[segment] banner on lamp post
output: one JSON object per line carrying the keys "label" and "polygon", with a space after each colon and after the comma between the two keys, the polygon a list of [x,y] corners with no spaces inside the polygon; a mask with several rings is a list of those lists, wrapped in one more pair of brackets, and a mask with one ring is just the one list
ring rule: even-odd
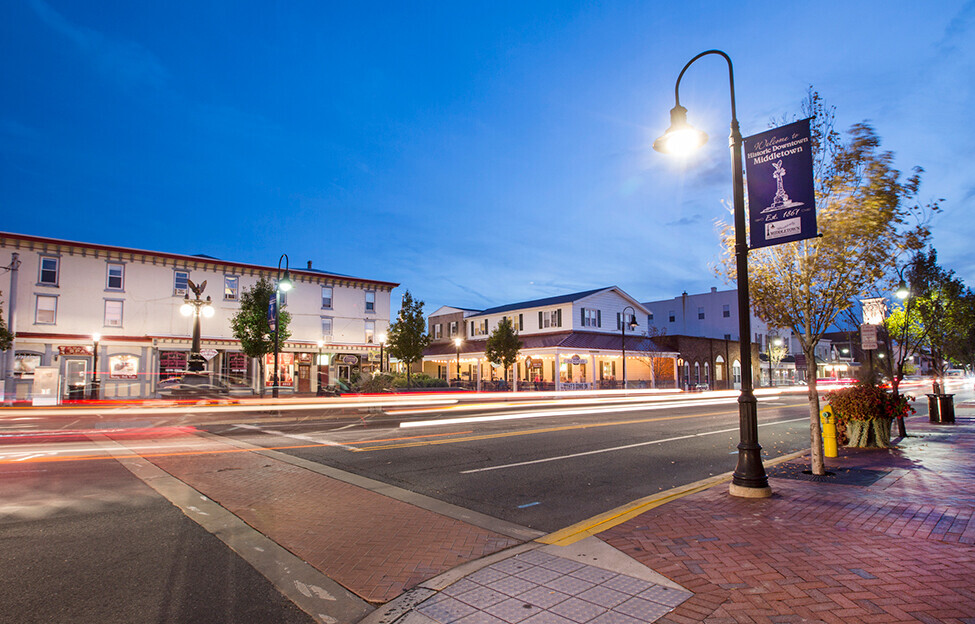
{"label": "banner on lamp post", "polygon": [[750,247],[757,248],[816,237],[818,233],[816,218],[810,119],[804,119],[744,139],[745,159],[750,221]]}

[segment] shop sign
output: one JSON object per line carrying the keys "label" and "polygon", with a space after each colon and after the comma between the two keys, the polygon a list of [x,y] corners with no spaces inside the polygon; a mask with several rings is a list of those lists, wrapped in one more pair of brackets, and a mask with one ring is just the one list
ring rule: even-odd
{"label": "shop sign", "polygon": [[58,347],[60,355],[83,356],[88,356],[92,355],[93,347],[84,345],[66,345]]}
{"label": "shop sign", "polygon": [[543,368],[543,363],[541,359],[534,359],[530,356],[526,358],[526,366],[530,368]]}
{"label": "shop sign", "polygon": [[218,350],[211,348],[205,348],[200,350],[200,355],[205,358],[205,360],[209,361],[218,354]]}
{"label": "shop sign", "polygon": [[109,357],[109,375],[110,379],[123,380],[134,380],[138,378],[139,362],[139,357],[132,355],[114,355]]}
{"label": "shop sign", "polygon": [[232,373],[247,373],[247,356],[241,352],[231,352],[225,354],[225,361],[227,365]]}
{"label": "shop sign", "polygon": [[877,325],[867,324],[865,323],[860,326],[861,340],[861,346],[862,350],[874,350],[878,349]]}
{"label": "shop sign", "polygon": [[572,365],[576,366],[580,365],[585,364],[586,360],[578,355],[573,355],[571,358],[567,359],[567,362]]}
{"label": "shop sign", "polygon": [[355,364],[359,362],[358,356],[351,354],[347,354],[341,357],[341,361],[346,364]]}
{"label": "shop sign", "polygon": [[308,353],[297,353],[297,361],[300,363],[306,363],[310,364],[312,361],[312,354]]}
{"label": "shop sign", "polygon": [[810,119],[805,119],[744,138],[745,159],[750,227],[750,247],[755,248],[812,238],[818,235],[816,216]]}

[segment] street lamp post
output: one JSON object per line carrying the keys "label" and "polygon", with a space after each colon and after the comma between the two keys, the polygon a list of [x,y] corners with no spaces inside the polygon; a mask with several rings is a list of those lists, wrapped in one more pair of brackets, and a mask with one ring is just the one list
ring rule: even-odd
{"label": "street lamp post", "polygon": [[456,352],[456,377],[459,384],[460,380],[460,365],[459,361],[460,351],[460,347],[462,343],[462,339],[459,337],[455,337],[453,340],[455,346]]}
{"label": "street lamp post", "polygon": [[[279,394],[279,351],[280,347],[279,338],[279,326],[280,294],[283,292],[288,292],[292,287],[289,271],[289,259],[287,254],[282,254],[279,259],[277,277],[277,282],[275,288],[274,327],[274,355],[273,362],[274,368],[273,375],[272,398],[278,398]],[[281,264],[284,260],[284,276],[281,275]]]}
{"label": "street lamp post", "polygon": [[92,385],[89,396],[90,400],[99,400],[100,396],[98,376],[98,352],[100,337],[101,337],[99,333],[92,333],[93,349],[93,358],[92,381]]}
{"label": "street lamp post", "polygon": [[769,361],[769,375],[770,387],[774,387],[774,383],[772,363],[772,346],[779,347],[784,343],[781,337],[776,337],[768,342],[768,346],[767,353]]}
{"label": "street lamp post", "polygon": [[385,343],[388,337],[386,333],[381,333],[378,337],[380,345],[380,357],[379,372],[382,373],[384,372],[384,362],[385,364],[384,355],[384,351]]}
{"label": "street lamp post", "polygon": [[742,166],[742,140],[737,119],[733,67],[729,56],[720,50],[708,50],[692,58],[681,70],[675,86],[675,106],[671,111],[671,125],[663,136],[654,142],[653,147],[656,151],[667,153],[688,153],[703,145],[707,139],[706,134],[688,124],[686,118],[687,110],[679,104],[679,88],[681,79],[689,67],[703,56],[715,54],[724,58],[728,65],[731,102],[730,144],[733,180],[733,194],[739,326],[739,345],[741,365],[741,392],[739,398],[739,428],[740,436],[738,460],[729,489],[731,496],[758,498],[771,497],[771,491],[761,458],[761,447],[758,442],[757,403],[753,390],[751,359],[751,346],[750,307],[748,286],[746,225],[744,199],[744,182]]}
{"label": "street lamp post", "polygon": [[[911,292],[902,275],[899,270],[900,281],[897,288],[894,293],[897,298],[904,302],[904,322],[905,330],[909,327],[910,317],[910,312]],[[903,362],[906,357],[906,353],[891,360],[891,366],[894,376],[899,376],[903,367]],[[898,433],[901,438],[905,438],[907,435],[903,414],[899,414],[897,418],[898,429]],[[897,379],[894,387],[898,389],[900,379]],[[895,369],[895,362],[901,363]],[[904,344],[899,347],[904,350]]]}
{"label": "street lamp post", "polygon": [[[620,319],[621,339],[622,363],[622,388],[626,390],[626,370],[625,347],[625,330],[628,324],[629,324],[631,330],[635,329],[637,325],[634,308],[628,305],[622,310]],[[632,311],[631,319],[629,323],[627,323],[626,312],[628,309]]]}
{"label": "street lamp post", "polygon": [[180,311],[183,316],[193,316],[194,320],[192,336],[191,351],[187,361],[187,371],[194,373],[202,372],[205,368],[206,360],[201,353],[201,330],[200,315],[211,318],[215,312],[209,295],[204,301],[201,296],[206,284],[205,280],[199,287],[189,281],[190,288],[194,292],[195,298],[190,300],[189,293],[184,294],[184,299]]}

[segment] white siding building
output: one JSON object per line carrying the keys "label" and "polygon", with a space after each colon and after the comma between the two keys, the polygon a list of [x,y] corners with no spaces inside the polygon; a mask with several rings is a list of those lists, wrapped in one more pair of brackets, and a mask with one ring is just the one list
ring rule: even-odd
{"label": "white siding building", "polygon": [[441,308],[428,319],[429,327],[447,327],[459,317],[465,325],[459,350],[451,340],[435,339],[424,355],[424,371],[433,376],[456,379],[459,362],[460,382],[481,388],[486,384],[505,377],[504,372],[493,367],[484,356],[486,341],[504,317],[510,319],[523,344],[509,381],[530,387],[561,390],[619,387],[623,385],[623,355],[625,343],[627,387],[674,387],[677,354],[660,350],[647,335],[648,311],[639,302],[616,286],[588,291],[500,306],[478,312],[448,307]]}
{"label": "white siding building", "polygon": [[[57,367],[63,381],[62,394],[67,395],[71,383],[90,382],[95,358],[92,335],[98,334],[98,374],[102,398],[141,398],[154,396],[158,381],[184,368],[191,344],[193,319],[179,313],[190,282],[207,285],[203,297],[211,297],[215,315],[201,319],[202,349],[209,369],[257,390],[269,381],[258,379],[258,362],[245,358],[231,332],[230,319],[238,311],[240,294],[263,277],[277,279],[278,267],[251,265],[201,256],[187,256],[0,232],[0,253],[5,261],[9,259],[7,279],[0,278],[3,309],[17,338],[0,363],[6,400],[30,397],[35,366]],[[396,283],[344,276],[313,269],[309,261],[306,268],[289,268],[294,287],[286,296],[287,311],[292,314],[291,337],[279,348],[284,392],[315,392],[319,383],[329,383],[378,362],[378,336],[388,329],[390,314],[390,294]]]}

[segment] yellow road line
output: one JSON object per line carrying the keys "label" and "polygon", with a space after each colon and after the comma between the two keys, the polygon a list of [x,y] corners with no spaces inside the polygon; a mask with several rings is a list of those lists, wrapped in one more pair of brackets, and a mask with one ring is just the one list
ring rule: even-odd
{"label": "yellow road line", "polygon": [[[640,499],[569,526],[535,540],[544,544],[566,546],[614,527],[645,512],[677,499],[702,491],[731,479],[733,472],[728,472]],[[808,453],[808,448],[765,462],[766,467],[794,459]]]}

